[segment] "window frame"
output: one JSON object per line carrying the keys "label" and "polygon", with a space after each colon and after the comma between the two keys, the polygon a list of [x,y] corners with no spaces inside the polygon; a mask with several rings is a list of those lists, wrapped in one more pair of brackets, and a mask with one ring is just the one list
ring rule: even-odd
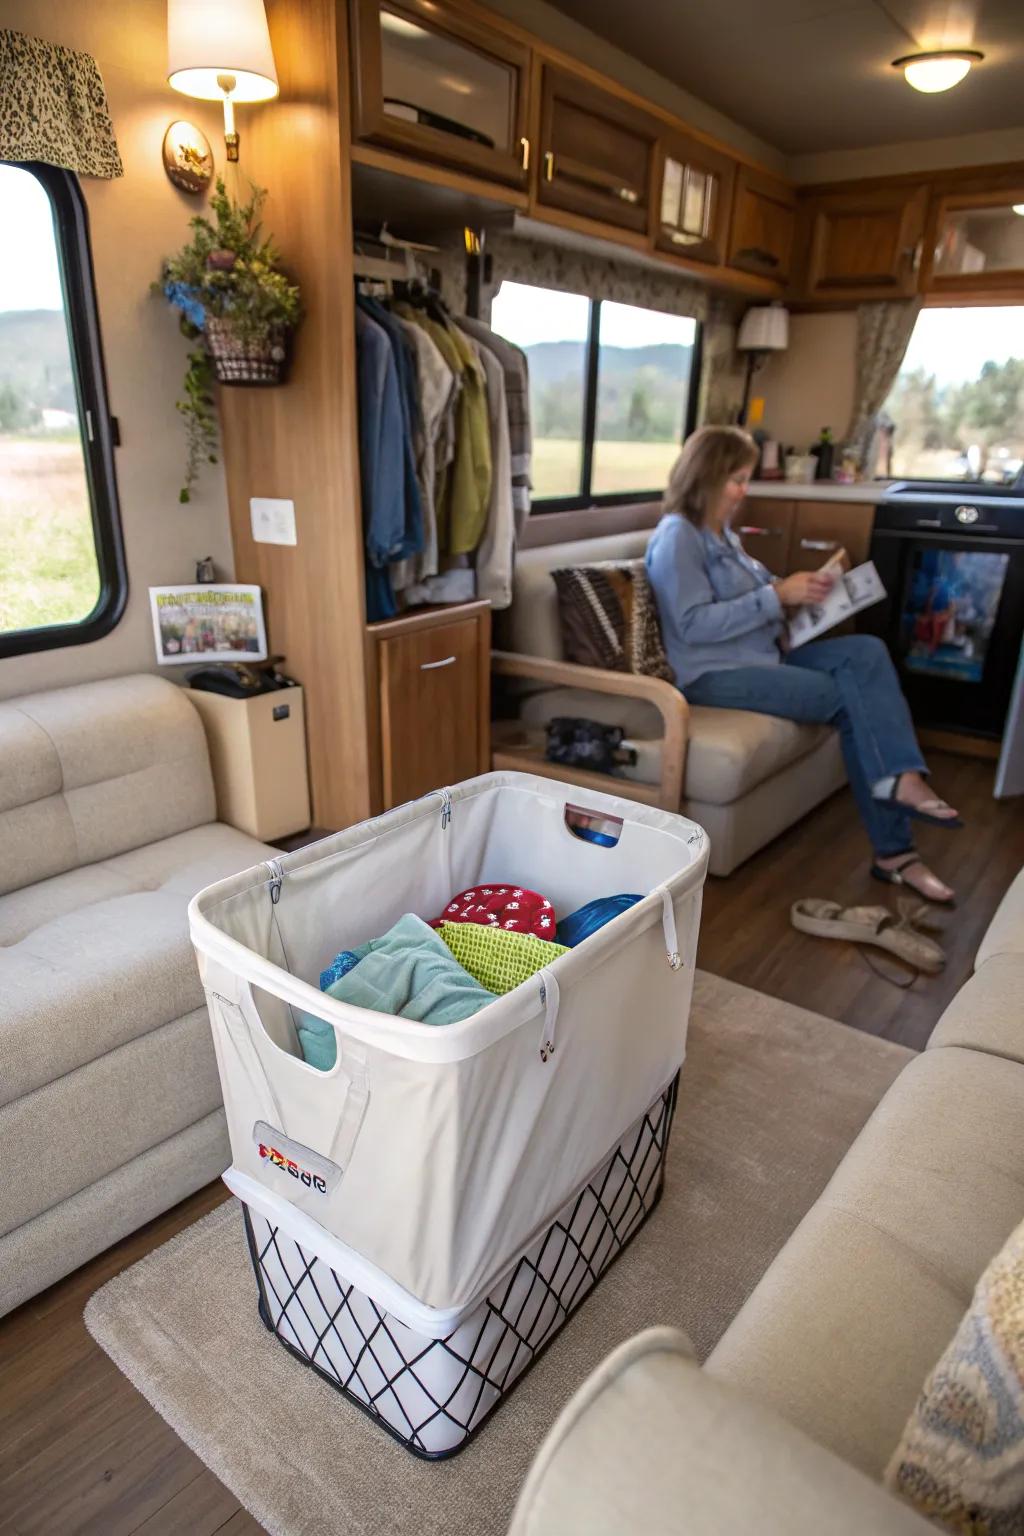
{"label": "window frame", "polygon": [[[602,301],[583,294],[590,306],[584,356],[584,407],[582,420],[580,490],[569,496],[539,497],[531,496],[531,515],[619,506],[637,505],[660,499],[664,491],[664,485],[627,492],[613,492],[593,494],[591,490],[597,419],[600,349],[600,313]],[[693,316],[695,329],[690,375],[679,447],[697,426],[703,354],[703,324]]]}
{"label": "window frame", "polygon": [[124,614],[129,591],[113,450],[118,443],[117,423],[110,414],[86,206],[77,178],[72,173],[40,162],[7,161],[9,165],[35,176],[47,194],[54,217],[54,231],[65,311],[100,587],[95,608],[81,620],[0,633],[0,658],[89,643],[109,635]]}

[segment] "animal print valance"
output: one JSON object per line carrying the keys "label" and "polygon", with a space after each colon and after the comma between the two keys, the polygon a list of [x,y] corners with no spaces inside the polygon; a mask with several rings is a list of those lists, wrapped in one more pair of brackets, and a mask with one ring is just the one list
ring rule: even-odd
{"label": "animal print valance", "polygon": [[109,114],[105,90],[96,62],[90,55],[6,29],[0,29],[0,161],[38,161],[86,175],[109,179],[123,175],[123,168]]}

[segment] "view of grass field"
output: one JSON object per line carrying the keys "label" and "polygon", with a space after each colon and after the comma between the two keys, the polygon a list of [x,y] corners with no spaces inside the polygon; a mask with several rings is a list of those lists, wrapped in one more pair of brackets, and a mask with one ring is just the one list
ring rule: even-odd
{"label": "view of grass field", "polygon": [[0,435],[0,633],[82,620],[92,612],[99,598],[99,580],[81,443]]}
{"label": "view of grass field", "polygon": [[[680,443],[676,440],[663,442],[599,440],[595,445],[592,478],[593,494],[630,493],[640,490],[662,491],[666,485],[669,473],[680,451]],[[532,478],[534,499],[579,494],[581,447],[579,439],[535,437],[533,443]]]}

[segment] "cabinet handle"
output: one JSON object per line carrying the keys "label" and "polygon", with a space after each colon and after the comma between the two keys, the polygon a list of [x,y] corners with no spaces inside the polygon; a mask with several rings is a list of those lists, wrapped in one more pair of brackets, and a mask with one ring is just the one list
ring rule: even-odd
{"label": "cabinet handle", "polygon": [[528,137],[522,136],[519,141],[521,154],[521,167],[524,172],[528,171],[530,162],[530,143]]}
{"label": "cabinet handle", "polygon": [[639,194],[635,189],[621,185],[617,190],[618,197],[629,204],[634,205],[639,202]]}
{"label": "cabinet handle", "polygon": [[547,182],[553,181],[555,160],[554,153],[550,150],[544,153],[544,177]]}
{"label": "cabinet handle", "polygon": [[822,552],[831,551],[835,551],[841,547],[838,541],[830,541],[826,540],[801,538],[799,546],[803,549]]}
{"label": "cabinet handle", "polygon": [[747,536],[779,537],[783,535],[784,530],[780,528],[767,528],[754,525],[748,526],[740,526],[740,535]]}
{"label": "cabinet handle", "polygon": [[420,664],[420,670],[430,670],[443,668],[455,663],[456,659],[456,655],[452,655],[440,660]]}
{"label": "cabinet handle", "polygon": [[737,250],[733,259],[740,258],[757,261],[761,265],[776,267],[780,266],[780,258],[775,254],[759,247],[748,247]]}

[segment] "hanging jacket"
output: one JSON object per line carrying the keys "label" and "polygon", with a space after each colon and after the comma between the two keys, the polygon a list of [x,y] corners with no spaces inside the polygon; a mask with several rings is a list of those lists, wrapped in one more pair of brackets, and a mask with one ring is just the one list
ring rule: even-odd
{"label": "hanging jacket", "polygon": [[415,466],[415,445],[422,433],[422,420],[414,354],[403,325],[380,304],[365,295],[358,294],[356,302],[361,312],[384,330],[390,344],[396,371],[403,428],[402,467],[403,529],[401,540],[401,557],[411,556],[422,550],[424,541],[422,504]]}
{"label": "hanging jacket", "polygon": [[439,465],[444,470],[453,448],[454,431],[448,420],[454,417],[456,378],[435,343],[424,329],[402,316],[395,316],[413,350],[421,421],[420,431],[416,439],[416,474],[423,516],[423,547],[420,554],[392,567],[392,584],[397,592],[439,571],[436,500],[436,482]]}
{"label": "hanging jacket", "polygon": [[486,524],[476,555],[476,592],[478,597],[489,599],[496,610],[506,608],[511,604],[515,543],[515,523],[512,494],[511,456],[505,376],[498,358],[479,342],[474,342],[485,376],[492,457],[492,477]]}
{"label": "hanging jacket", "polygon": [[413,552],[407,545],[407,495],[410,479],[415,490],[412,456],[394,351],[386,330],[357,306],[355,310],[361,494],[365,553],[366,606],[368,622],[396,616],[397,608],[387,569],[389,562]]}
{"label": "hanging jacket", "polygon": [[459,316],[458,325],[497,358],[504,372],[510,441],[512,493],[517,535],[521,534],[530,509],[530,495],[532,464],[532,430],[530,408],[528,360],[524,352],[505,338],[498,335],[483,321]]}

